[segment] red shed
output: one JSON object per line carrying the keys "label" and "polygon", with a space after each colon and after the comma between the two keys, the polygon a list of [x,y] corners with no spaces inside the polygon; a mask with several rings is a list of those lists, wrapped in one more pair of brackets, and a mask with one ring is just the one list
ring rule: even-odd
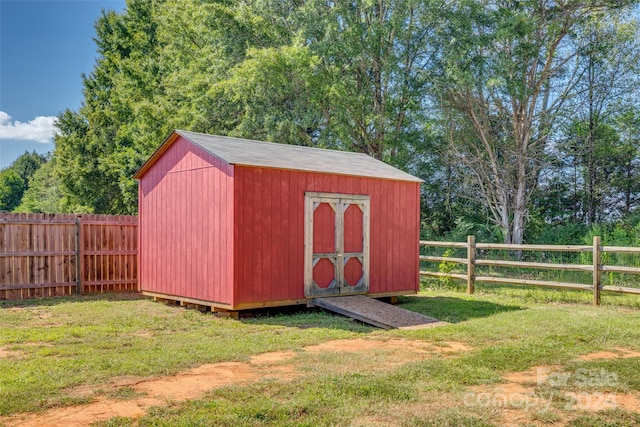
{"label": "red shed", "polygon": [[208,306],[215,310],[232,310],[306,303],[308,298],[354,294],[382,297],[416,293],[419,285],[419,179],[364,154],[238,139],[177,130],[171,134],[134,176],[139,180],[140,288],[145,295]]}

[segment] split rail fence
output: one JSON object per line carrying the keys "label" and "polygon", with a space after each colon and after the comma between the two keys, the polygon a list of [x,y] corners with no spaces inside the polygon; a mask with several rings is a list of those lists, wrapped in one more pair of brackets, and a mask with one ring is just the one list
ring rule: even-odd
{"label": "split rail fence", "polygon": [[137,216],[112,215],[24,214],[0,212],[0,300],[9,300],[119,291],[126,292],[138,290],[137,254],[138,245]]}
{"label": "split rail fence", "polygon": [[[602,292],[613,292],[640,295],[640,287],[630,287],[611,285],[603,285],[602,280],[603,273],[611,275],[615,273],[636,275],[640,275],[640,268],[636,266],[611,265],[606,262],[614,259],[617,254],[640,255],[640,247],[602,246],[600,237],[594,237],[592,245],[527,245],[480,243],[475,243],[475,236],[468,236],[466,242],[419,241],[423,253],[425,248],[447,248],[447,252],[439,256],[420,254],[420,261],[431,263],[439,263],[446,271],[427,271],[421,269],[420,274],[424,276],[450,278],[466,281],[468,294],[474,293],[475,283],[536,286],[583,290],[593,292],[593,304],[599,306]],[[477,275],[476,271],[479,266],[495,270],[499,267],[502,272],[506,268],[524,270],[550,270],[581,273],[582,283],[560,281],[538,280],[534,278],[528,278],[491,274]],[[535,262],[523,261],[522,253],[528,251],[538,251],[544,253],[572,253],[580,256],[568,257],[577,262]],[[466,272],[456,272],[451,266],[457,264],[466,266]],[[492,259],[488,254],[492,253],[511,254],[498,259]],[[590,279],[588,284],[583,282],[586,275]]]}

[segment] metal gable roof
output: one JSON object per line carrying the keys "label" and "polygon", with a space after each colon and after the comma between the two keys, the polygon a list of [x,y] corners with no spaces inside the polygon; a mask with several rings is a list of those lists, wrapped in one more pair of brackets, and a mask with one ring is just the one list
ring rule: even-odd
{"label": "metal gable roof", "polygon": [[290,145],[219,136],[180,130],[175,130],[177,134],[181,136],[228,163],[238,165],[326,173],[386,179],[404,181],[421,182],[422,180],[396,168],[362,153],[358,153]]}

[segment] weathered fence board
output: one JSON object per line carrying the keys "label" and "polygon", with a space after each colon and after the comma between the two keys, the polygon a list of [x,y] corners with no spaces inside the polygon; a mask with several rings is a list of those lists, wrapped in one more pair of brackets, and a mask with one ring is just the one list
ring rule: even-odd
{"label": "weathered fence board", "polygon": [[0,212],[0,300],[7,300],[113,291],[137,291],[137,217],[116,215],[31,214]]}

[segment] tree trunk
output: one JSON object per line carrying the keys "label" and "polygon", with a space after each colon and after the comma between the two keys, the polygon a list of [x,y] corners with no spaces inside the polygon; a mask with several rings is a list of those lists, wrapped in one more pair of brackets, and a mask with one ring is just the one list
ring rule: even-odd
{"label": "tree trunk", "polygon": [[[587,180],[588,184],[587,195],[587,226],[594,224],[596,220],[596,210],[597,210],[595,194],[597,185],[595,154],[595,128],[596,126],[594,108],[594,65],[592,56],[589,53],[588,62],[588,118],[587,151],[587,170],[588,176]],[[593,44],[593,34],[590,35]]]}
{"label": "tree trunk", "polygon": [[518,170],[518,179],[517,190],[514,203],[514,209],[512,221],[512,229],[511,244],[523,244],[524,231],[527,211],[526,205],[527,197],[526,168],[523,161],[521,161]]}

